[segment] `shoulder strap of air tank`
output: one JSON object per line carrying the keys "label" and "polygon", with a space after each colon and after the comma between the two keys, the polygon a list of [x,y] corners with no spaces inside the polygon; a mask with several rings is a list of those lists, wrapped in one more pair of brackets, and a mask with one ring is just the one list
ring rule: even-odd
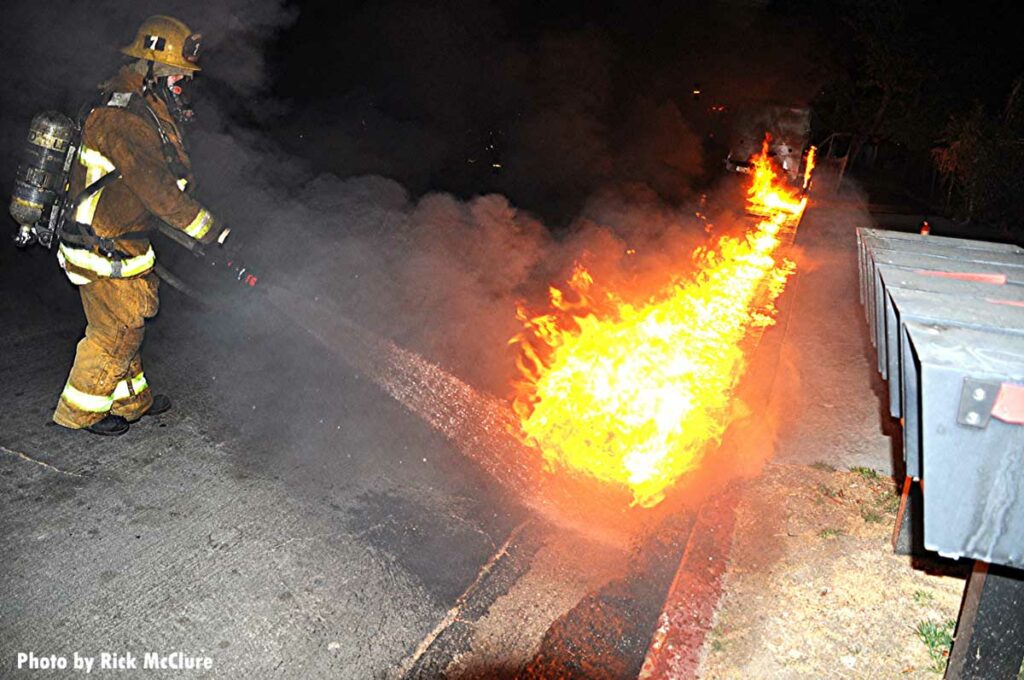
{"label": "shoulder strap of air tank", "polygon": [[120,92],[108,90],[100,91],[92,101],[86,104],[80,117],[80,125],[84,127],[85,120],[96,108],[116,108],[124,110],[141,118],[154,127],[163,141],[165,135],[159,125],[159,121],[155,119],[155,115],[146,102],[144,95],[137,92]]}
{"label": "shoulder strap of air tank", "polygon": [[[117,241],[146,239],[149,235],[148,231],[129,232],[112,239],[98,236],[90,226],[71,219],[67,220],[76,228],[78,233],[74,233],[66,228],[62,228],[59,237],[61,241],[86,248],[98,247],[104,254],[115,259],[121,259],[129,256],[115,247]],[[110,107],[132,109],[132,100],[139,97],[133,93],[124,93],[101,91],[82,107],[78,118],[77,147],[80,153],[82,138],[87,117],[97,108]],[[68,203],[65,213],[74,215],[78,207],[92,196],[121,178],[121,173],[115,168],[87,186]],[[137,115],[142,115],[137,111],[131,111]]]}
{"label": "shoulder strap of air tank", "polygon": [[171,141],[161,120],[145,100],[146,94],[137,98],[139,107],[144,109],[149,119],[160,136],[162,153],[172,173],[177,177],[182,178],[188,176],[188,170],[180,157],[178,150]]}
{"label": "shoulder strap of air tank", "polygon": [[[120,94],[126,94],[130,97],[130,93],[113,93],[101,90],[98,94],[82,106],[79,114],[76,145],[77,149],[76,153],[81,153],[86,121],[93,111],[104,106],[123,106],[127,104],[127,99],[122,100],[124,104],[112,104],[112,98]],[[120,172],[115,169],[101,177],[86,187],[71,200],[67,203],[66,213],[74,214],[75,210],[93,195],[105,188],[120,178]],[[78,226],[80,232],[82,225],[74,222]],[[89,234],[83,233],[83,237],[88,238]]]}
{"label": "shoulder strap of air tank", "polygon": [[[98,93],[95,97],[84,105],[80,113],[78,123],[78,147],[80,153],[82,137],[87,118],[95,109],[103,107],[122,108],[145,119],[149,108],[138,94],[133,92],[115,92],[104,90]],[[91,196],[118,180],[122,176],[116,168],[84,188],[69,204],[69,210],[74,211]]]}
{"label": "shoulder strap of air tank", "polygon": [[[157,133],[160,139],[162,153],[173,174],[178,177],[186,177],[188,171],[181,159],[175,146],[170,140],[163,123],[145,99],[149,96],[145,90],[143,93],[133,92],[104,92],[100,94],[99,105],[103,106],[121,108],[145,120]],[[85,125],[83,116],[82,125]]]}

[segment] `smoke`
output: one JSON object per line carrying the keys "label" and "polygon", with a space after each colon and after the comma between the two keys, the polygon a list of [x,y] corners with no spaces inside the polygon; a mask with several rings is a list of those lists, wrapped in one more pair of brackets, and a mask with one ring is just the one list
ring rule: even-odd
{"label": "smoke", "polygon": [[[631,27],[584,25],[579,20],[523,27],[508,4],[459,2],[430,7],[402,0],[366,4],[340,20],[336,11],[275,0],[92,2],[54,1],[41,10],[36,2],[9,3],[5,8],[5,105],[1,114],[4,176],[11,177],[28,120],[37,111],[51,107],[71,112],[122,62],[115,48],[130,41],[140,21],[154,12],[176,15],[205,35],[198,123],[189,139],[200,198],[231,226],[263,279],[314,299],[326,298],[347,317],[444,367],[478,389],[503,398],[508,393],[514,359],[506,341],[516,333],[515,301],[542,301],[548,285],[565,279],[576,260],[583,260],[599,279],[637,291],[653,291],[689,266],[690,252],[708,238],[698,208],[722,230],[730,219],[700,201],[709,169],[718,165],[706,103],[686,100],[693,82],[711,72],[697,55],[708,45],[697,28],[680,29],[681,40],[662,34],[656,50],[637,49]],[[228,400],[267,390],[262,358],[252,359],[255,377],[238,377]],[[310,376],[274,376],[274,390],[287,394]],[[670,31],[687,19],[675,15],[642,19]],[[163,244],[161,261],[189,269]],[[747,79],[737,67],[731,87],[741,91]]]}
{"label": "smoke", "polygon": [[[650,291],[687,266],[692,248],[705,239],[704,224],[693,216],[706,160],[702,139],[661,77],[644,76],[642,90],[622,85],[629,67],[644,63],[612,28],[593,26],[533,31],[517,29],[507,7],[467,2],[429,8],[400,0],[365,6],[338,22],[315,21],[325,9],[308,6],[309,18],[282,0],[235,0],[224,3],[55,3],[44,12],[26,2],[9,9],[4,29],[13,38],[9,71],[17,80],[3,118],[4,147],[15,150],[31,113],[50,106],[71,110],[120,63],[115,48],[130,41],[140,20],[153,13],[175,14],[204,34],[203,88],[197,107],[201,119],[189,137],[201,197],[248,242],[248,255],[266,275],[312,295],[331,296],[358,321],[437,361],[487,391],[505,394],[513,361],[506,342],[518,329],[514,314],[516,299],[541,300],[549,283],[564,280],[576,260],[583,259],[601,280]],[[349,88],[327,94],[316,87],[323,82]],[[455,194],[424,190],[449,181]],[[495,165],[500,171],[479,177],[476,168]],[[541,215],[556,216],[555,226],[546,226]],[[325,169],[324,153],[337,161]]]}
{"label": "smoke", "polygon": [[[449,194],[431,193],[415,199],[394,181],[372,176],[348,179],[322,175],[308,178],[293,188],[270,183],[249,186],[243,195],[225,186],[212,203],[226,210],[248,244],[247,253],[272,282],[334,301],[347,316],[446,367],[479,388],[504,397],[512,376],[513,354],[506,342],[520,329],[514,315],[516,300],[541,301],[551,283],[565,281],[576,261],[583,261],[600,280],[650,294],[689,266],[689,255],[706,237],[691,209],[670,207],[645,190],[610,192],[596,195],[573,225],[558,239],[536,216],[516,208],[502,195],[492,194],[461,201]],[[226,138],[211,137],[205,150],[215,149],[225,178],[245,176],[253,161],[250,155],[217,148]]]}
{"label": "smoke", "polygon": [[[308,4],[276,53],[276,94],[282,97],[282,115],[274,119],[274,137],[288,150],[310,160],[313,168],[344,176],[375,174],[394,178],[416,195],[439,189],[463,198],[490,192],[506,195],[513,205],[529,208],[557,230],[569,225],[593,193],[628,183],[642,183],[664,201],[678,205],[704,190],[725,156],[733,108],[753,102],[800,105],[815,93],[822,57],[810,58],[814,33],[788,17],[777,18],[765,9],[721,3],[631,8],[624,13],[593,6],[590,17],[559,8],[527,7],[506,0],[478,3],[463,1],[425,5],[404,0],[388,0],[343,14]],[[692,89],[698,82],[703,95],[694,99]]]}

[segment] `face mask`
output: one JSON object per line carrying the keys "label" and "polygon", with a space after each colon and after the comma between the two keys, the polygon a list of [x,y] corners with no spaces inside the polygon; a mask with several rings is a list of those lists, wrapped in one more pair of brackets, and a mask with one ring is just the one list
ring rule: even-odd
{"label": "face mask", "polygon": [[190,123],[194,118],[194,111],[191,106],[191,88],[193,80],[191,76],[183,75],[172,75],[158,79],[157,92],[166,103],[171,114],[180,123]]}

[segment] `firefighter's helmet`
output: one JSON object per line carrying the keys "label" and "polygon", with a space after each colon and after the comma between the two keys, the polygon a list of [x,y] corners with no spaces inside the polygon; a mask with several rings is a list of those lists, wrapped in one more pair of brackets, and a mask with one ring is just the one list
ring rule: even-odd
{"label": "firefighter's helmet", "polygon": [[132,43],[122,48],[121,52],[129,56],[170,66],[190,72],[199,71],[198,61],[201,39],[201,35],[193,32],[184,22],[169,16],[157,15],[146,19],[139,28],[135,38]]}

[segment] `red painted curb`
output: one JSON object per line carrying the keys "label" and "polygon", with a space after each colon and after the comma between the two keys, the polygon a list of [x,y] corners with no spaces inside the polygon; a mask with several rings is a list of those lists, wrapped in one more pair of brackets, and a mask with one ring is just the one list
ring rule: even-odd
{"label": "red painted curb", "polygon": [[658,620],[658,624],[639,676],[640,680],[681,680],[696,677],[703,647],[722,593],[722,578],[730,555],[735,525],[735,512],[740,493],[733,487],[708,502],[701,509]]}

